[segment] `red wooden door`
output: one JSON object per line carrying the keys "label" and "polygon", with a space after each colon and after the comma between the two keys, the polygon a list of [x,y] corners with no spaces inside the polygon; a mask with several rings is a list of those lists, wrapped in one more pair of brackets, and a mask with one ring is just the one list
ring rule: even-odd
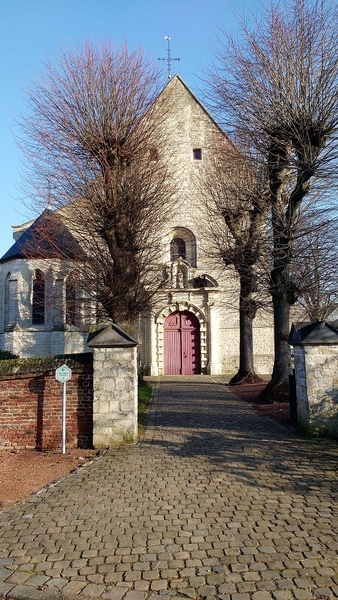
{"label": "red wooden door", "polygon": [[198,319],[191,312],[186,311],[182,312],[176,312],[167,317],[164,326],[164,373],[174,375],[178,374],[187,375],[200,373],[200,331]]}

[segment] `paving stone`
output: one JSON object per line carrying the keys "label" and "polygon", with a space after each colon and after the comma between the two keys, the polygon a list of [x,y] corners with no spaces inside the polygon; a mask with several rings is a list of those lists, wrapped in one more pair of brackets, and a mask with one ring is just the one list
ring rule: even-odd
{"label": "paving stone", "polygon": [[280,589],[282,590],[285,589],[295,589],[295,585],[292,579],[281,579],[276,582],[276,586]]}
{"label": "paving stone", "polygon": [[243,573],[243,580],[246,581],[252,581],[252,582],[256,581],[260,581],[261,577],[259,573],[257,572],[245,572],[247,573]]}
{"label": "paving stone", "polygon": [[273,591],[276,589],[276,585],[275,582],[271,581],[260,581],[256,583],[257,589],[260,591]]}
{"label": "paving stone", "polygon": [[252,596],[252,600],[269,600],[273,597],[269,592],[265,591],[257,591],[259,592],[255,592]]}
{"label": "paving stone", "polygon": [[261,576],[262,580],[277,580],[281,578],[281,576],[277,571],[269,570],[264,570],[261,572]]}
{"label": "paving stone", "polygon": [[33,587],[26,585],[18,585],[10,590],[8,598],[17,600],[57,600],[60,596],[60,592],[56,590],[52,591],[49,590],[45,591],[41,591]]}
{"label": "paving stone", "polygon": [[16,571],[18,572],[14,572],[11,576],[6,578],[6,583],[15,584],[19,585],[26,582],[31,576],[31,573],[26,571],[22,572],[20,571]]}
{"label": "paving stone", "polygon": [[36,575],[32,577],[26,582],[26,583],[39,589],[41,585],[42,587],[48,580],[49,582],[49,578],[43,575]]}
{"label": "paving stone", "polygon": [[241,574],[237,573],[230,573],[226,575],[226,583],[231,582],[235,583],[242,582],[242,578]]}
{"label": "paving stone", "polygon": [[298,600],[311,600],[315,597],[314,596],[311,591],[307,590],[296,589],[293,591],[294,597]]}
{"label": "paving stone", "polygon": [[256,591],[256,587],[255,583],[246,581],[248,582],[246,582],[238,583],[237,586],[236,586],[239,593],[249,593],[254,592]]}
{"label": "paving stone", "polygon": [[86,597],[95,598],[97,599],[104,591],[106,586],[93,584],[88,584],[82,589],[81,594],[82,595]]}
{"label": "paving stone", "polygon": [[326,599],[327,598],[331,598],[333,594],[332,595],[332,590],[329,588],[317,588],[313,590],[313,593],[316,598]]}
{"label": "paving stone", "polygon": [[202,586],[206,584],[206,581],[204,577],[200,576],[196,576],[194,577],[190,577],[189,580],[189,584],[191,587],[195,587]]}
{"label": "paving stone", "polygon": [[299,588],[311,588],[315,587],[313,580],[310,578],[296,578],[294,579],[295,585]]}
{"label": "paving stone", "polygon": [[50,589],[55,588],[59,590],[60,590],[65,587],[66,583],[67,585],[67,580],[65,579],[56,578],[50,579],[49,577],[48,582],[48,588]]}
{"label": "paving stone", "polygon": [[7,566],[13,564],[14,559],[13,558],[5,557],[4,558],[0,558],[0,566]]}
{"label": "paving stone", "polygon": [[187,588],[188,586],[188,580],[178,579],[176,580],[170,580],[169,585],[170,583],[170,587],[176,590],[180,590],[179,591],[183,588]]}
{"label": "paving stone", "polygon": [[104,591],[101,597],[106,600],[122,600],[122,599],[126,592],[126,589],[121,587],[114,586],[114,587],[109,588],[109,587]]}
{"label": "paving stone", "polygon": [[135,581],[133,586],[135,591],[140,591],[144,592],[148,591],[151,583],[143,580],[139,580],[141,581]]}
{"label": "paving stone", "polygon": [[288,590],[276,590],[272,594],[275,599],[276,600],[292,600],[293,596],[291,592]]}
{"label": "paving stone", "polygon": [[198,595],[202,597],[203,598],[210,596],[214,596],[215,594],[215,588],[212,586],[208,586],[200,586],[198,589]]}
{"label": "paving stone", "polygon": [[14,571],[7,568],[0,568],[0,581],[4,581],[8,579],[9,577],[13,572]]}
{"label": "paving stone", "polygon": [[146,600],[202,597],[210,600],[216,596],[221,600],[317,600],[338,596],[338,552],[337,531],[338,519],[334,493],[338,478],[338,446],[331,440],[309,440],[256,414],[250,405],[237,399],[225,385],[225,377],[200,377],[162,378],[152,404],[148,428],[139,444],[110,449],[97,460],[26,503],[0,514],[0,596],[28,593],[44,599],[36,584],[43,581],[56,593],[70,599],[102,598],[106,600]]}
{"label": "paving stone", "polygon": [[12,585],[14,584],[3,583],[5,582],[0,582],[0,597],[4,597],[3,598],[7,597],[7,595],[15,586]]}
{"label": "paving stone", "polygon": [[153,591],[166,590],[168,587],[168,581],[160,580],[154,580],[156,581],[152,581],[150,585],[150,589]]}

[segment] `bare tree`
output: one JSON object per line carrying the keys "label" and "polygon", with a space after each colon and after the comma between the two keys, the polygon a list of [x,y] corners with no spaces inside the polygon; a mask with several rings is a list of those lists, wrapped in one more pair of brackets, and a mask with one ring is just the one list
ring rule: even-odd
{"label": "bare tree", "polygon": [[215,107],[229,131],[239,131],[249,139],[253,148],[263,156],[268,170],[269,182],[269,206],[273,239],[273,263],[270,275],[270,291],[274,307],[275,339],[275,359],[272,378],[265,391],[266,399],[272,401],[274,390],[288,382],[290,351],[288,343],[290,307],[299,294],[290,283],[289,267],[292,254],[294,223],[303,200],[313,188],[320,196],[320,186],[333,185],[337,159],[338,91],[338,64],[337,5],[329,0],[286,0],[283,5],[271,2],[254,21],[253,27],[244,19],[240,19],[240,33],[237,40],[224,32],[216,54],[218,62],[208,75]]}
{"label": "bare tree", "polygon": [[[25,191],[39,211],[44,206],[57,209],[58,216],[69,229],[81,246],[83,253],[73,264],[78,273],[78,283],[83,286],[88,297],[103,308],[103,314],[118,322],[134,320],[140,311],[148,307],[154,293],[162,283],[154,266],[161,262],[159,232],[172,194],[167,173],[172,166],[164,155],[159,152],[165,133],[164,121],[169,109],[163,102],[153,103],[160,89],[160,78],[156,67],[144,57],[142,50],[129,52],[126,45],[117,49],[109,42],[96,48],[88,41],[75,53],[66,49],[61,53],[57,63],[47,62],[42,77],[26,91],[27,111],[20,121],[22,135],[20,142],[26,160]],[[47,229],[45,233],[51,243],[54,238]]]}
{"label": "bare tree", "polygon": [[266,250],[266,225],[268,209],[267,196],[268,190],[265,167],[258,158],[236,148],[228,144],[227,148],[217,148],[214,153],[215,157],[204,176],[202,183],[211,225],[209,229],[212,240],[208,251],[215,257],[221,259],[226,267],[233,268],[238,275],[239,281],[239,321],[240,327],[239,370],[229,383],[233,385],[244,383],[253,383],[260,380],[254,370],[253,323],[258,309],[266,303],[266,294],[263,300],[262,269],[262,257]]}
{"label": "bare tree", "polygon": [[290,268],[290,276],[298,293],[298,301],[304,312],[303,320],[313,322],[327,319],[338,304],[338,248],[337,241],[338,235],[337,218],[325,218],[326,214],[313,209],[311,205],[301,212],[293,246],[293,255]]}

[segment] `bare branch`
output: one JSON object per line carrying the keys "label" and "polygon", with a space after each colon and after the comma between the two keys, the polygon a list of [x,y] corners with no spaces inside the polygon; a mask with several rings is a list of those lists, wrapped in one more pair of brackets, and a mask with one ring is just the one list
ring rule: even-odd
{"label": "bare branch", "polygon": [[282,4],[271,1],[252,22],[240,19],[240,34],[236,39],[223,31],[222,39],[215,53],[217,63],[208,75],[210,90],[209,98],[228,131],[249,139],[251,147],[264,158],[269,178],[269,205],[273,243],[273,264],[270,276],[270,290],[274,306],[275,330],[275,360],[272,387],[288,381],[290,351],[288,342],[290,307],[297,297],[290,283],[289,271],[292,258],[295,227],[302,204],[311,192],[318,197],[324,192],[332,191],[337,184],[338,132],[338,65],[337,4],[328,0],[287,0]]}
{"label": "bare branch", "polygon": [[89,41],[77,53],[67,50],[62,51],[58,64],[47,62],[43,76],[26,92],[28,111],[21,122],[23,136],[20,142],[27,162],[26,181],[26,192],[38,208],[45,205],[58,209],[60,217],[80,244],[84,255],[76,264],[79,284],[84,286],[87,296],[103,308],[103,314],[118,320],[133,320],[143,308],[148,308],[154,293],[164,283],[153,268],[156,262],[161,262],[160,253],[159,227],[166,216],[173,189],[167,174],[173,166],[173,159],[159,153],[165,134],[164,122],[170,110],[166,103],[154,102],[159,90],[159,75],[156,67],[144,58],[142,49],[129,53],[127,46],[115,49],[109,42],[95,48]]}

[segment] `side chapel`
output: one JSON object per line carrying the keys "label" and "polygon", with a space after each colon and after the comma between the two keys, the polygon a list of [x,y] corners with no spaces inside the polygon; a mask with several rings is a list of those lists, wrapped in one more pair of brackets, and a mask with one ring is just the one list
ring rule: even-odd
{"label": "side chapel", "polygon": [[[196,180],[207,166],[209,150],[217,145],[217,139],[226,140],[225,134],[180,77],[175,75],[160,94],[160,99],[170,103],[171,110],[166,125],[170,151],[175,154],[179,167],[172,175],[176,180],[177,193],[173,201],[169,220],[163,223],[163,263],[161,270],[165,278],[164,287],[158,292],[151,313],[140,316],[140,336],[139,359],[144,374],[155,375],[230,374],[237,371],[239,358],[238,282],[234,271],[211,259],[207,252],[208,244],[209,217]],[[81,256],[82,249],[59,212],[47,209],[35,220],[20,226],[13,226],[14,244],[0,260],[0,348],[17,354],[21,357],[87,352],[88,331],[92,324],[86,316],[83,299],[72,276],[72,262]],[[273,338],[272,317],[262,312],[257,314],[254,323],[254,348],[256,373],[270,373],[273,361]],[[53,243],[49,244],[39,233],[47,223],[50,228],[51,222],[54,235]]]}

